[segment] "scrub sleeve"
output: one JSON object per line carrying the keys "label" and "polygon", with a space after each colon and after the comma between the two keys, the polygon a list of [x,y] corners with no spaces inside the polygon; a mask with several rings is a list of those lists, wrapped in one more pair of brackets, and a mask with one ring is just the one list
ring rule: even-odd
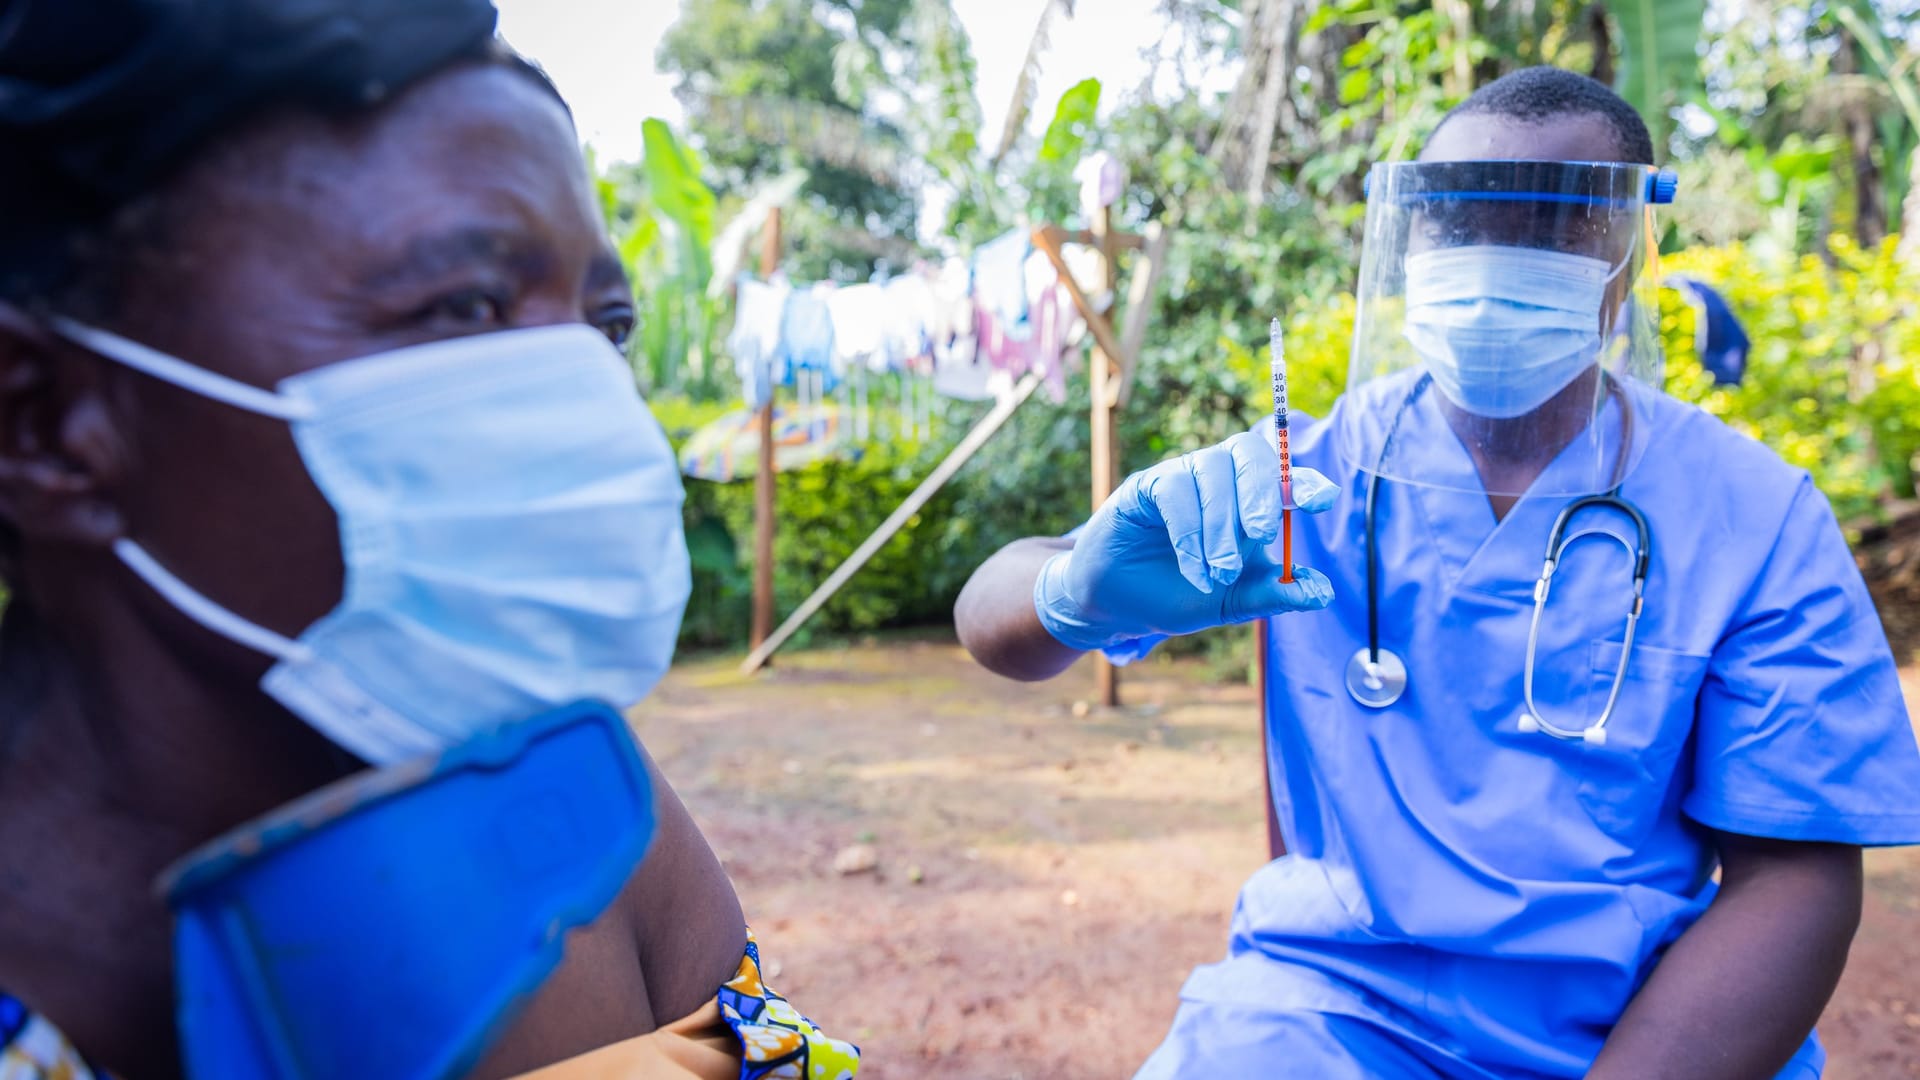
{"label": "scrub sleeve", "polygon": [[1804,476],[1740,617],[1713,654],[1697,709],[1692,786],[1681,807],[1690,818],[1716,830],[1783,840],[1872,845],[1920,843],[1920,755],[1902,697],[1896,666],[1869,595],[1825,497]]}

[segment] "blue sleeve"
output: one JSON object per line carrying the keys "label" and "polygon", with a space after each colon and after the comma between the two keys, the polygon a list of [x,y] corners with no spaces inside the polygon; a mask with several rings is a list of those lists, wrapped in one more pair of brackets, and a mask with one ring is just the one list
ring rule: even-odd
{"label": "blue sleeve", "polygon": [[1824,496],[1803,476],[1772,549],[1729,632],[1714,651],[1697,707],[1693,785],[1682,806],[1688,817],[1717,830],[1778,839],[1876,845],[1920,843],[1920,751],[1901,691],[1896,665],[1870,596]]}
{"label": "blue sleeve", "polygon": [[[1125,667],[1150,655],[1157,646],[1169,638],[1165,635],[1150,635],[1139,638],[1132,639],[1102,650],[1107,659],[1116,666]],[[1084,523],[1065,535],[1065,539],[1076,540],[1086,527]]]}

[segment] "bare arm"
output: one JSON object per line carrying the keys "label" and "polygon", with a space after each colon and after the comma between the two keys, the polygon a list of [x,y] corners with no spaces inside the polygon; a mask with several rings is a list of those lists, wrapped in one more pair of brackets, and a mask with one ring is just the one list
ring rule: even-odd
{"label": "bare arm", "polygon": [[[1076,540],[1031,538],[1008,545],[976,570],[956,604],[955,621],[961,641],[979,663],[1002,676],[1034,682],[1059,674],[1084,651],[1180,635],[1281,613],[1323,609],[1332,599],[1332,584],[1316,570],[1296,566],[1291,577],[1275,564],[1267,547],[1279,538],[1283,511],[1275,451],[1259,432],[1247,433],[1130,475],[1088,521]],[[1319,514],[1334,505],[1340,491],[1321,474],[1305,467],[1293,471],[1299,510]]]}
{"label": "bare arm", "polygon": [[1055,640],[1040,623],[1033,601],[1035,583],[1043,566],[1054,554],[1074,548],[1071,539],[1036,537],[1010,543],[985,562],[970,576],[955,605],[955,626],[962,644],[982,667],[1008,678],[1030,682],[1050,679],[1072,665],[1081,654]]}
{"label": "bare arm", "polygon": [[1775,1075],[1792,1057],[1814,1025],[1839,980],[1861,912],[1863,870],[1858,846],[1780,841],[1721,833],[1722,888],[1707,911],[1668,951],[1608,1039],[1589,1076],[1590,1080],[1685,1078],[1689,1080],[1744,1080]]}
{"label": "bare arm", "polygon": [[656,833],[647,853],[619,897],[596,921],[568,935],[563,961],[486,1056],[474,1077],[509,1077],[654,1030],[698,1010],[736,972],[745,948],[745,921],[731,883],[695,822],[643,746],[640,750],[655,789]]}

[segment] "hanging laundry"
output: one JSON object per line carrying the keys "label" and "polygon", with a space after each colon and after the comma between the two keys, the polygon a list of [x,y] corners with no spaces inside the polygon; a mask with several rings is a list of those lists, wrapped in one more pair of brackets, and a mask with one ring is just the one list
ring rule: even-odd
{"label": "hanging laundry", "polygon": [[862,284],[834,290],[829,302],[834,334],[834,356],[843,369],[859,363],[875,373],[891,370],[892,360],[887,348],[887,302],[884,290],[878,285]]}
{"label": "hanging laundry", "polygon": [[1064,403],[1066,396],[1066,372],[1067,350],[1086,328],[1066,288],[1056,283],[1042,291],[1035,303],[1031,317],[1035,328],[1034,344],[1031,354],[1034,368],[1043,378],[1049,398],[1056,404]]}
{"label": "hanging laundry", "polygon": [[[787,299],[783,316],[779,355],[792,377],[816,373],[830,376],[836,332],[827,301],[834,291],[828,286],[816,286],[810,289],[795,289]],[[828,378],[827,389],[831,389],[836,380]]]}
{"label": "hanging laundry", "polygon": [[1025,268],[1032,251],[1030,240],[1025,231],[1015,230],[980,247],[975,253],[973,261],[973,290],[977,303],[991,314],[993,320],[1003,334],[1022,340],[1031,335],[1028,320],[1028,292]]}
{"label": "hanging laundry", "polygon": [[979,351],[981,359],[996,372],[1016,381],[1032,368],[1031,342],[1008,334],[993,313],[983,305],[977,315]]}
{"label": "hanging laundry", "polygon": [[1680,276],[1669,276],[1665,283],[1680,292],[1694,309],[1696,317],[1695,346],[1703,367],[1712,374],[1717,385],[1738,385],[1742,380],[1751,346],[1749,337],[1724,297],[1717,291],[1702,281]]}
{"label": "hanging laundry", "polygon": [[[951,257],[943,265],[933,284],[936,306],[934,323],[931,329],[936,372],[958,365],[970,369],[975,365],[977,354],[976,306],[971,291],[971,268],[965,260]],[[974,380],[968,376],[960,385],[971,385]]]}
{"label": "hanging laundry", "polygon": [[1104,150],[1085,158],[1076,168],[1073,175],[1080,184],[1080,207],[1090,219],[1101,209],[1113,206],[1119,199],[1125,184],[1124,168],[1116,157]]}
{"label": "hanging laundry", "polygon": [[915,272],[897,277],[882,287],[885,300],[885,339],[888,350],[895,363],[911,367],[914,360],[931,357],[935,326],[939,316],[937,299],[932,284],[926,276]]}
{"label": "hanging laundry", "polygon": [[[682,474],[690,478],[723,483],[752,477],[757,472],[760,441],[755,410],[740,410],[728,413],[697,430],[682,445],[679,456]],[[845,409],[829,404],[818,406],[776,405],[773,412],[776,471],[793,472],[825,459],[857,459],[862,449],[847,442],[843,428],[848,423]]]}
{"label": "hanging laundry", "polygon": [[763,283],[743,276],[737,286],[734,325],[727,342],[748,405],[756,410],[771,400],[774,386],[785,379],[785,374],[777,370],[785,305],[791,289],[784,283]]}
{"label": "hanging laundry", "polygon": [[972,285],[972,270],[967,261],[953,256],[943,263],[933,281],[936,306],[935,317],[931,330],[936,346],[950,346],[956,339],[972,337],[975,332],[974,303]]}

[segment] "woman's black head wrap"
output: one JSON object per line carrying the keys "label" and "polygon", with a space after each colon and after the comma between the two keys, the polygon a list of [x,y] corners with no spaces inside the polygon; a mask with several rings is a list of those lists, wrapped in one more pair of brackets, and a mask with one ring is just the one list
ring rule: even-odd
{"label": "woman's black head wrap", "polygon": [[211,136],[262,106],[292,103],[335,112],[366,107],[458,58],[482,54],[494,32],[496,16],[491,0],[0,0],[0,300],[45,288],[66,274],[72,236],[106,221],[117,209],[157,186]]}

